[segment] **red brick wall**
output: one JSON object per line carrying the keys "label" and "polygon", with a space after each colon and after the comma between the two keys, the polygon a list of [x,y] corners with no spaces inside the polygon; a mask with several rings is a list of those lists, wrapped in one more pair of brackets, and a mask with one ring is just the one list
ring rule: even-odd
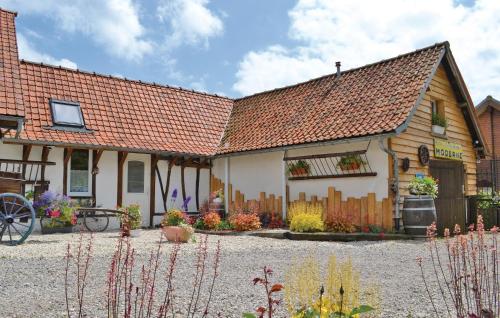
{"label": "red brick wall", "polygon": [[[493,109],[493,117],[491,111],[492,107],[486,110],[486,111],[479,115],[479,124],[485,140],[489,147],[491,154],[494,151],[495,158],[500,159],[500,111]],[[493,121],[493,134],[492,131],[492,119]],[[493,139],[496,142],[493,146]]]}

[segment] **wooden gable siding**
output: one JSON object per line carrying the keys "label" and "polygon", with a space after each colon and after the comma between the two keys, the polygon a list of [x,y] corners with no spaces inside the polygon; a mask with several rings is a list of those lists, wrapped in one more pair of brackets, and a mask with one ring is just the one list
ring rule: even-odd
{"label": "wooden gable siding", "polygon": [[445,108],[445,115],[448,122],[448,127],[446,130],[447,141],[461,143],[464,152],[463,157],[463,162],[465,167],[466,179],[466,195],[472,195],[476,193],[476,156],[473,146],[472,138],[468,129],[462,112],[458,105],[456,98],[450,83],[443,67],[440,66],[431,82],[430,87],[419,107],[417,109],[406,131],[391,140],[391,147],[397,154],[400,161],[407,156],[410,160],[410,168],[407,172],[403,172],[400,165],[400,191],[401,195],[408,195],[407,187],[410,180],[419,172],[429,175],[429,167],[421,165],[418,159],[418,147],[423,144],[427,145],[432,159],[434,158],[434,137],[431,133],[431,99],[442,101]]}

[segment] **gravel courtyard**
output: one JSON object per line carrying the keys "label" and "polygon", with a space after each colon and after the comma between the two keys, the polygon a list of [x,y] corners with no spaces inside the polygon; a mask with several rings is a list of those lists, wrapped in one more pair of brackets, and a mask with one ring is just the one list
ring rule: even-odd
{"label": "gravel courtyard", "polygon": [[[213,317],[220,311],[222,317],[241,317],[242,312],[249,311],[265,302],[261,288],[253,286],[252,279],[259,274],[265,264],[275,270],[274,280],[280,282],[292,259],[317,254],[324,266],[330,254],[335,254],[341,260],[351,256],[355,266],[362,271],[362,278],[376,281],[381,287],[383,317],[433,317],[432,308],[425,295],[425,289],[421,280],[419,269],[415,262],[416,256],[427,256],[425,242],[405,241],[363,242],[346,243],[295,241],[245,236],[213,236],[209,237],[211,255],[217,240],[221,240],[222,249],[221,262],[221,275],[215,286],[215,292],[210,312]],[[0,317],[65,317],[64,284],[64,258],[67,242],[77,243],[79,234],[38,235],[33,233],[24,245],[14,247],[0,246]],[[85,303],[87,317],[106,317],[104,298],[107,272],[118,234],[113,232],[95,234],[94,257],[89,276]],[[174,283],[178,316],[183,317],[182,313],[190,293],[194,272],[197,243],[182,244]],[[144,230],[140,237],[133,238],[133,244],[138,254],[137,263],[142,264],[157,247],[160,236],[160,230]],[[164,242],[163,251],[167,256],[173,245]],[[287,317],[286,312],[280,312],[278,317]]]}

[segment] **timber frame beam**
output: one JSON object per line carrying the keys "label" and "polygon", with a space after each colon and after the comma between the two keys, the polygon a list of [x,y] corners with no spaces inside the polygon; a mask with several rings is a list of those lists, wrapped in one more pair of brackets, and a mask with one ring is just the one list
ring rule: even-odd
{"label": "timber frame beam", "polygon": [[98,150],[93,150],[92,159],[92,172],[91,170],[92,178],[92,206],[94,206],[95,208],[96,202],[96,191],[97,175],[99,171],[98,165],[104,151],[104,150],[100,149]]}
{"label": "timber frame beam", "polygon": [[123,196],[123,167],[128,155],[128,152],[125,152],[122,151],[118,152],[118,164],[117,185],[117,206],[120,207],[122,206]]}
{"label": "timber frame beam", "polygon": [[66,195],[67,195],[68,174],[68,164],[71,158],[72,152],[73,152],[73,148],[65,148],[64,151],[63,171],[63,194]]}

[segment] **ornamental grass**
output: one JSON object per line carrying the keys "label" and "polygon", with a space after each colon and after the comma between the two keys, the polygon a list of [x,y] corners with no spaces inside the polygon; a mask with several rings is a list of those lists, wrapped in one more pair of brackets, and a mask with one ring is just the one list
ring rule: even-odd
{"label": "ornamental grass", "polygon": [[[285,275],[285,281],[284,298],[290,317],[296,318],[315,317],[321,318],[338,317],[359,317],[357,313],[363,313],[363,317],[375,317],[379,314],[380,300],[378,286],[369,282],[361,283],[360,272],[354,268],[350,258],[344,262],[338,262],[335,256],[330,256],[326,274],[322,277],[318,260],[310,257],[299,262],[295,261]],[[370,305],[359,305],[363,302]]]}

